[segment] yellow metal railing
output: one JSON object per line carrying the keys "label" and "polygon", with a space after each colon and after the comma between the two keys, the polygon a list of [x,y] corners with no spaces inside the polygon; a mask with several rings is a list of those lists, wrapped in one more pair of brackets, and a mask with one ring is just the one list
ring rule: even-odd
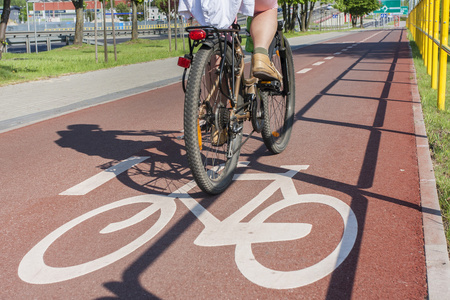
{"label": "yellow metal railing", "polygon": [[445,96],[447,76],[447,59],[450,54],[450,50],[448,41],[449,29],[449,12],[450,0],[421,0],[410,12],[408,16],[407,25],[415,41],[418,46],[428,73],[431,77],[431,87],[438,90],[438,109],[445,110]]}

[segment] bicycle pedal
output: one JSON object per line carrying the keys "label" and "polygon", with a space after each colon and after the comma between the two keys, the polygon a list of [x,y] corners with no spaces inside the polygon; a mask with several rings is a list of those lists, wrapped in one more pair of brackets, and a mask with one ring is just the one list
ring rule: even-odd
{"label": "bicycle pedal", "polygon": [[277,80],[273,80],[275,81],[260,81],[257,85],[258,88],[263,91],[279,91],[281,87],[281,82]]}

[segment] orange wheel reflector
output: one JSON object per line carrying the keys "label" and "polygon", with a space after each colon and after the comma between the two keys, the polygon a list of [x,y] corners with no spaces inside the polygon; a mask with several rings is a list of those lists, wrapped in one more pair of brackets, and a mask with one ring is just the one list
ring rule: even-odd
{"label": "orange wheel reflector", "polygon": [[277,56],[280,57],[280,55],[279,50],[276,50]]}
{"label": "orange wheel reflector", "polygon": [[202,150],[202,139],[201,130],[199,122],[199,120],[197,120],[197,127],[198,137],[199,149]]}
{"label": "orange wheel reflector", "polygon": [[280,135],[278,132],[274,131],[273,130],[272,135],[275,137],[279,137]]}

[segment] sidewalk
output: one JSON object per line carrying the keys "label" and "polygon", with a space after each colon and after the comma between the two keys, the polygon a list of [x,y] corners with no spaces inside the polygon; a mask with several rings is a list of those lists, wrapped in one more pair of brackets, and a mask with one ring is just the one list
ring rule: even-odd
{"label": "sidewalk", "polygon": [[[91,106],[112,101],[143,92],[180,81],[183,70],[176,65],[177,57],[169,59],[120,67],[81,74],[72,75],[51,79],[0,87],[0,93],[2,100],[0,104],[0,133],[65,114]],[[439,210],[434,175],[425,132],[419,97],[416,86],[412,92],[413,102],[417,103],[414,108],[414,119],[416,126],[416,136],[417,154],[419,165],[425,247],[427,266],[428,287],[429,299],[450,299],[450,267],[441,216],[430,212]],[[295,49],[347,35],[354,32],[328,32],[321,34],[294,38],[290,39],[291,46]]]}

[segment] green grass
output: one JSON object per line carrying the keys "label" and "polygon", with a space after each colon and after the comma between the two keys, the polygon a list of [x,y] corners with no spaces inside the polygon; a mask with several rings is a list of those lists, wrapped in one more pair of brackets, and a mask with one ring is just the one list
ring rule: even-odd
{"label": "green grass", "polygon": [[[5,85],[22,82],[43,79],[67,74],[80,73],[122,65],[126,65],[184,55],[183,49],[182,40],[178,39],[178,49],[176,52],[174,40],[172,40],[172,52],[168,52],[169,48],[168,40],[152,40],[140,39],[136,41],[131,41],[117,45],[117,63],[114,59],[114,49],[112,45],[108,45],[108,63],[105,63],[103,46],[98,46],[98,63],[96,63],[95,56],[95,46],[91,45],[84,45],[80,46],[72,45],[50,51],[27,54],[17,54],[5,53],[0,61],[0,86]],[[186,40],[186,50],[189,47]]]}
{"label": "green grass", "polygon": [[450,228],[449,224],[450,220],[450,71],[450,57],[447,67],[446,96],[446,109],[442,111],[437,110],[437,91],[431,88],[431,76],[429,76],[417,46],[412,40],[411,34],[409,35],[417,77],[418,86],[422,104],[423,113],[434,169],[440,205],[443,217],[447,241],[450,250]]}

